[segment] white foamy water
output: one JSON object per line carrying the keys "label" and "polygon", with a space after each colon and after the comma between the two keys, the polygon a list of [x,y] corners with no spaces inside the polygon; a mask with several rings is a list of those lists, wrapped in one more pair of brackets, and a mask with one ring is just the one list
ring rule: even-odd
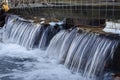
{"label": "white foamy water", "polygon": [[55,59],[51,59],[47,58],[44,56],[45,52],[43,51],[41,51],[37,49],[32,50],[28,50],[25,48],[15,44],[6,44],[0,43],[0,80],[79,80],[81,79],[79,75],[80,74],[73,74],[64,66],[60,64],[59,65]]}
{"label": "white foamy water", "polygon": [[[0,43],[0,80],[104,80],[102,79],[104,68],[104,67],[108,59],[111,58],[114,53],[119,42],[116,38],[117,37],[110,38],[108,38],[113,36],[98,35],[93,33],[88,33],[80,31],[76,28],[75,29],[63,30],[64,29],[62,25],[63,24],[51,22],[50,25],[45,25],[41,24],[37,25],[30,22],[26,20],[22,20],[21,18],[13,16],[9,16],[5,27],[1,33],[1,41],[5,42],[4,43]],[[18,44],[22,46],[20,46],[16,45]],[[20,47],[23,46],[25,47]],[[35,49],[38,48],[40,49]]]}
{"label": "white foamy water", "polygon": [[108,32],[115,33],[116,34],[120,34],[120,23],[119,22],[115,22],[110,21],[106,22],[106,26],[103,30],[103,31]]}

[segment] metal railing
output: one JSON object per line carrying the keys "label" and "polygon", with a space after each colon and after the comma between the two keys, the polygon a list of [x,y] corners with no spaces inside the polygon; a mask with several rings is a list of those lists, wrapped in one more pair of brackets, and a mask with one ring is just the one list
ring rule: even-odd
{"label": "metal railing", "polygon": [[119,3],[120,5],[120,1],[119,0],[8,0],[9,6],[14,8],[15,7],[31,7],[29,6],[34,7],[37,5],[38,6],[44,5],[42,6],[47,5],[49,6],[50,4],[53,5],[63,5],[61,4],[68,5],[81,5],[81,3],[84,5],[106,5],[106,2],[109,3],[107,5],[113,5],[113,2],[114,1],[115,4],[114,5],[116,5],[120,6]]}

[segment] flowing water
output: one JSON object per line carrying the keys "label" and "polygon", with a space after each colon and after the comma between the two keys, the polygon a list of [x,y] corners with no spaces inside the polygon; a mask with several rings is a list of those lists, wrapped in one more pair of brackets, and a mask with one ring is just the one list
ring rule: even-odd
{"label": "flowing water", "polygon": [[101,76],[103,75],[104,68],[108,59],[112,57],[119,42],[119,40],[115,37],[108,36],[91,33],[84,32],[76,28],[66,30],[62,30],[59,25],[57,26],[51,25],[35,24],[29,21],[27,21],[17,16],[12,16],[7,17],[6,25],[4,26],[4,30],[2,34],[2,41],[4,41],[0,43],[0,80],[102,80]]}
{"label": "flowing water", "polygon": [[115,22],[111,21],[106,21],[106,25],[104,29],[103,30],[103,31],[108,32],[115,33],[116,34],[120,34],[120,20],[117,21],[116,19],[116,22],[114,21]]}

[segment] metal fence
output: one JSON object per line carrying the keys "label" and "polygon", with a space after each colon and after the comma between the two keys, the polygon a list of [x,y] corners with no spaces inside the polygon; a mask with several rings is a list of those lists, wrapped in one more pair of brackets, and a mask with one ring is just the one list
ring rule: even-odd
{"label": "metal fence", "polygon": [[106,19],[113,20],[120,19],[120,15],[119,17],[120,11],[120,0],[8,0],[9,5],[11,8],[10,13],[19,14],[17,15],[31,16],[35,16],[51,18],[57,18],[61,19],[66,18],[80,18],[82,19],[84,24],[86,24],[88,19],[99,19],[97,20]]}

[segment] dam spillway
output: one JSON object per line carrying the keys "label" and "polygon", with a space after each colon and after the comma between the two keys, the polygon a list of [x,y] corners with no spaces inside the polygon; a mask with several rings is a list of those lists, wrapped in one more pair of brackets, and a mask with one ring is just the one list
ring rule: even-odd
{"label": "dam spillway", "polygon": [[[50,77],[52,80],[56,79],[60,80],[64,79],[65,80],[75,80],[79,79],[86,80],[102,80],[104,79],[103,75],[106,67],[105,66],[110,63],[109,61],[113,56],[116,52],[117,48],[119,45],[119,35],[115,34],[114,35],[106,34],[101,34],[89,32],[83,32],[85,31],[78,28],[73,28],[67,29],[63,27],[61,27],[63,23],[61,25],[57,23],[57,26],[53,25],[50,25],[36,24],[24,19],[14,15],[9,15],[6,19],[6,23],[3,29],[4,29],[2,35],[4,36],[2,36],[1,51],[1,73],[0,79],[5,80],[3,79],[14,80],[19,80],[17,79],[26,80],[34,80],[32,79],[40,80],[44,79],[49,80]],[[60,72],[57,73],[56,71],[59,71],[59,69],[64,71],[64,69],[66,69],[64,73]],[[61,75],[62,74],[63,74],[67,76],[66,78]],[[30,73],[31,75],[34,74],[30,78]],[[25,75],[21,75],[25,73],[27,74]],[[22,46],[15,45],[18,44]],[[40,72],[43,71],[43,74]]]}
{"label": "dam spillway", "polygon": [[[38,4],[36,3],[33,4],[24,2],[22,5],[18,4],[12,5],[8,15],[6,17],[5,24],[0,30],[0,41],[1,39],[0,46],[0,79],[3,80],[113,80],[119,76],[120,69],[119,66],[120,66],[119,61],[120,61],[119,56],[120,41],[119,22],[120,17],[119,15],[120,9],[119,5],[119,1],[111,2],[96,2],[92,3],[87,1],[83,2],[84,1],[80,1],[75,3],[69,0],[70,3],[56,2],[55,3],[49,2],[44,3],[44,2]],[[54,22],[50,22],[53,20]]]}

